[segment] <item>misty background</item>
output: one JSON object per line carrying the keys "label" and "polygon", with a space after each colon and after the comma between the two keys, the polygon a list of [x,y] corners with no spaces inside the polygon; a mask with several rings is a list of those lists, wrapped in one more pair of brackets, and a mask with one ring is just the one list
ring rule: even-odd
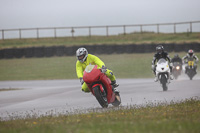
{"label": "misty background", "polygon": [[[200,0],[0,0],[0,30],[5,29],[35,28],[46,27],[65,27],[88,26],[94,26],[117,25],[147,24],[168,23],[198,21],[200,20]],[[173,26],[166,26],[161,28],[161,32],[173,32]],[[183,26],[177,27],[177,31],[185,32],[189,29],[189,25],[181,25]],[[26,31],[22,33],[23,37],[35,36],[35,31]],[[97,29],[91,32],[98,34],[105,34],[105,29]],[[200,32],[200,24],[193,24],[193,31]],[[75,32],[76,35],[88,34],[88,30],[84,30],[76,31]],[[14,32],[9,32],[4,34],[8,38],[19,34]],[[60,30],[57,34],[62,36],[62,34],[71,34],[70,31],[63,30],[65,31]],[[40,35],[54,34],[52,31],[41,31]],[[123,29],[114,29],[110,32],[116,34],[120,33]],[[142,29],[145,30],[156,31],[155,27],[149,27]],[[127,32],[135,32],[139,30],[139,27],[135,29],[127,29]]]}

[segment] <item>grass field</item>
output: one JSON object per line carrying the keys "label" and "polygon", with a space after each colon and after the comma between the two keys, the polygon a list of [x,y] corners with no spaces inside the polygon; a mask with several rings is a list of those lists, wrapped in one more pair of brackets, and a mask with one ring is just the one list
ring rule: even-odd
{"label": "grass field", "polygon": [[14,39],[0,40],[0,49],[6,48],[17,47],[28,47],[47,46],[61,46],[59,45],[66,46],[83,45],[108,44],[106,45],[113,44],[132,44],[157,43],[155,44],[162,43],[184,43],[189,42],[187,43],[194,42],[200,42],[200,33],[183,33],[171,34],[167,34],[159,33],[161,34],[151,33],[142,33],[144,34],[139,33],[136,33],[132,34],[123,35],[109,36],[108,37],[102,36],[82,37],[81,36],[72,38],[72,37],[52,38],[31,39]]}
{"label": "grass field", "polygon": [[133,132],[164,133],[178,133],[176,132],[185,133],[196,133],[200,132],[200,102],[199,98],[194,98],[183,101],[179,103],[173,103],[173,100],[170,105],[164,103],[160,103],[155,106],[155,104],[150,103],[145,106],[134,106],[118,108],[117,110],[111,109],[104,110],[103,112],[94,111],[90,113],[85,114],[81,114],[69,115],[69,114],[57,116],[58,117],[50,116],[37,118],[23,119],[4,121],[0,121],[0,132],[3,133],[65,133],[100,133],[104,132],[109,133],[129,133]]}
{"label": "grass field", "polygon": [[[16,59],[1,59],[0,62],[0,80],[35,80],[58,79],[76,79],[76,72],[75,68],[76,62],[76,57],[69,56],[67,57],[63,57],[41,58],[34,58],[26,59],[28,58]],[[151,69],[151,63],[154,53],[151,53],[147,54],[124,54],[102,55],[98,55],[99,58],[103,60],[107,67],[113,71],[117,78],[152,78],[153,76]],[[180,53],[178,54],[182,57],[185,53]],[[174,53],[170,53],[170,54],[173,58]],[[200,57],[200,53],[195,54],[199,57]],[[197,65],[200,66],[200,63]]]}

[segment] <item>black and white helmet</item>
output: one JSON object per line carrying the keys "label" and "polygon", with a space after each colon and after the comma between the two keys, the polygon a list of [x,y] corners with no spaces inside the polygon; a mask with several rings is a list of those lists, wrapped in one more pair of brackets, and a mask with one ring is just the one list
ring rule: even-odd
{"label": "black and white helmet", "polygon": [[179,56],[180,55],[176,54],[175,53],[174,58],[179,58]]}
{"label": "black and white helmet", "polygon": [[88,53],[87,49],[86,49],[82,47],[83,48],[79,48],[76,52],[76,56],[78,60],[82,63],[85,61],[88,55]]}
{"label": "black and white helmet", "polygon": [[156,49],[157,53],[161,54],[164,50],[164,47],[161,45],[157,46]]}

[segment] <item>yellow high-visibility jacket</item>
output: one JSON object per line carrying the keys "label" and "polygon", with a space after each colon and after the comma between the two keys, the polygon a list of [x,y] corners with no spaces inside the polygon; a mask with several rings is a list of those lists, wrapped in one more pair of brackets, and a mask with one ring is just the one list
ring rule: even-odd
{"label": "yellow high-visibility jacket", "polygon": [[97,65],[98,67],[99,68],[100,68],[104,65],[105,66],[104,62],[97,57],[97,56],[90,54],[88,54],[88,56],[85,62],[82,63],[78,60],[77,59],[76,66],[76,70],[77,76],[78,78],[82,78],[83,77],[83,73],[87,65],[91,64],[92,65]]}

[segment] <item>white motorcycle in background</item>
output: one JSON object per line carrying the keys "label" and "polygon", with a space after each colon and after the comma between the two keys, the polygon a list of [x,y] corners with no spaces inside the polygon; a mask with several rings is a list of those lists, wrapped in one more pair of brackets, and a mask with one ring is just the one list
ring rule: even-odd
{"label": "white motorcycle in background", "polygon": [[157,63],[156,70],[156,74],[158,78],[158,81],[159,79],[161,85],[163,89],[163,91],[167,91],[168,89],[168,85],[170,82],[170,70],[169,66],[168,61],[164,60],[166,59],[161,58]]}

